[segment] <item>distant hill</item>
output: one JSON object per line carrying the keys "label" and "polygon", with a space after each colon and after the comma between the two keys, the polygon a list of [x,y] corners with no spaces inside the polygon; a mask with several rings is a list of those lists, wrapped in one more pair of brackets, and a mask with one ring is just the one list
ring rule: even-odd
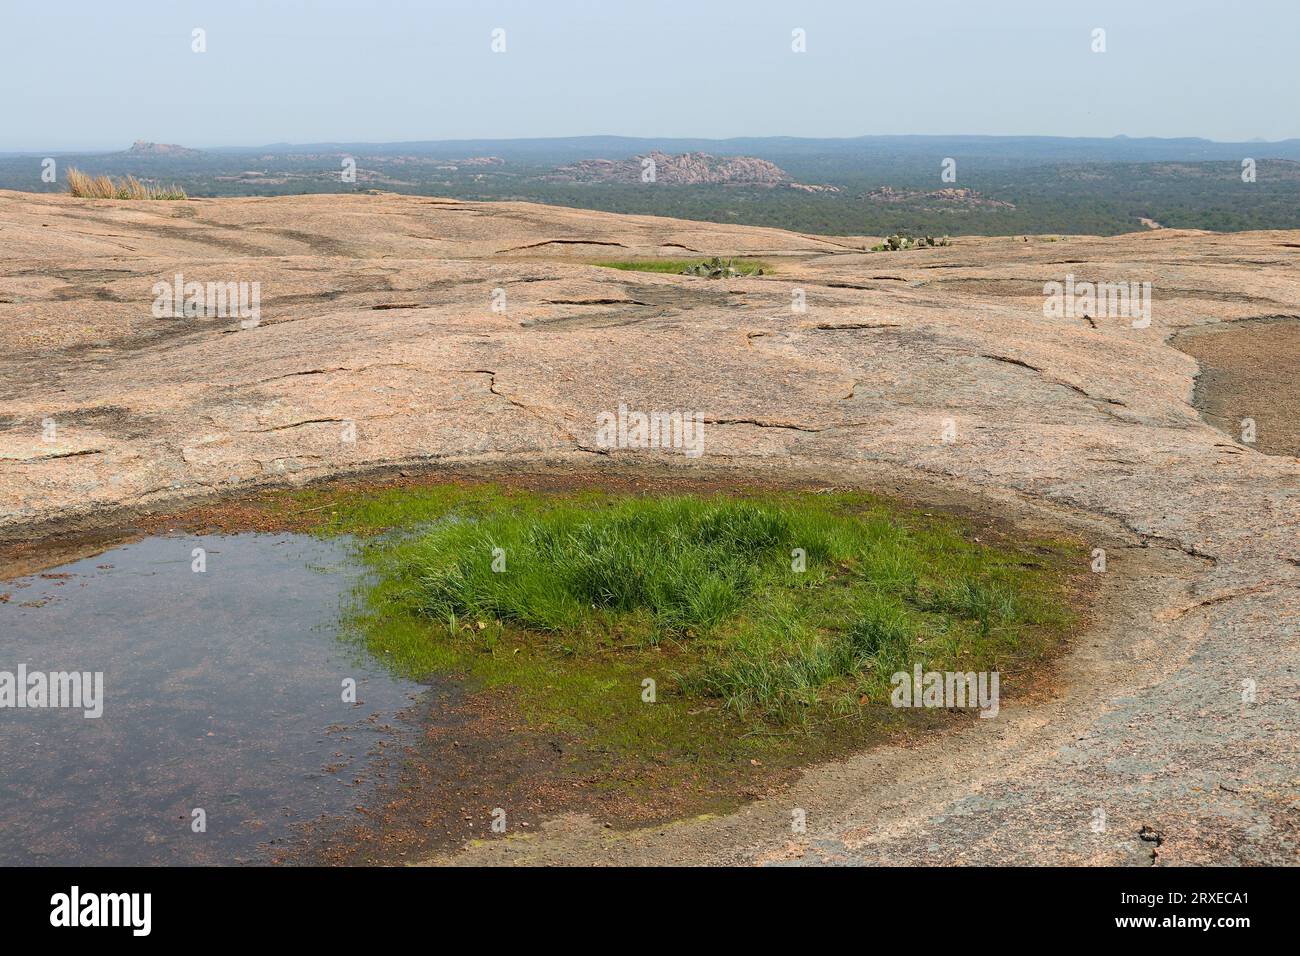
{"label": "distant hill", "polygon": [[806,185],[794,182],[790,174],[772,162],[752,156],[733,156],[721,157],[703,152],[672,154],[653,149],[646,157],[638,155],[623,159],[586,159],[559,167],[543,177],[548,182],[574,184],[586,183],[635,184],[642,182],[649,170],[653,170],[653,182],[666,185],[718,185],[751,186],[768,188],[789,187],[809,191],[839,191],[836,187]]}
{"label": "distant hill", "polygon": [[179,158],[184,157],[200,157],[203,151],[178,145],[154,143],[141,140],[136,140],[126,153],[132,156],[163,157]]}
{"label": "distant hill", "polygon": [[776,186],[791,182],[791,176],[771,162],[753,157],[740,156],[723,158],[702,152],[673,155],[655,149],[647,155],[614,160],[606,159],[589,159],[562,166],[546,177],[548,181],[579,183],[583,182],[638,183],[652,168],[655,182],[672,185],[733,184]]}

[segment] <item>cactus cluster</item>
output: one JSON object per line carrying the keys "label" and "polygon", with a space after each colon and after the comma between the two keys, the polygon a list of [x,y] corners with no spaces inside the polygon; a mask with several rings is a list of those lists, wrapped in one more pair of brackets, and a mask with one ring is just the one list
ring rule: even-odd
{"label": "cactus cluster", "polygon": [[898,233],[886,238],[884,242],[872,247],[871,251],[897,251],[907,249],[926,247],[949,246],[950,242],[948,237],[944,236],[937,239],[932,236],[918,237],[913,237]]}

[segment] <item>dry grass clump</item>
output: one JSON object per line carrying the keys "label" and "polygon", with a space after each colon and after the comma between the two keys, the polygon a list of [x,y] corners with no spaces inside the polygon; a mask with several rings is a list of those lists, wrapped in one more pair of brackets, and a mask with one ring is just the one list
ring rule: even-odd
{"label": "dry grass clump", "polygon": [[117,181],[106,175],[95,177],[74,168],[68,168],[66,175],[69,192],[73,197],[101,199],[142,200],[183,200],[189,198],[184,190],[177,186],[164,187],[156,185],[146,185],[131,174]]}

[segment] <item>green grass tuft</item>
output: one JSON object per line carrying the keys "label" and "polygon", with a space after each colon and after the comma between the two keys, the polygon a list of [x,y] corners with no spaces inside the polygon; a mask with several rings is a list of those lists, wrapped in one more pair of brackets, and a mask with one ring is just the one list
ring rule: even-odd
{"label": "green grass tuft", "polygon": [[131,200],[184,200],[188,198],[184,190],[174,185],[167,187],[147,184],[130,175],[117,180],[105,175],[93,177],[75,168],[69,168],[66,173],[69,195],[80,198]]}
{"label": "green grass tuft", "polygon": [[[642,497],[507,492],[488,486],[392,492],[340,502],[325,528],[337,532],[397,529],[363,546],[376,575],[361,596],[355,623],[372,650],[399,670],[419,677],[439,670],[469,673],[486,686],[508,687],[542,723],[578,727],[606,742],[628,735],[628,746],[643,747],[671,731],[699,734],[714,722],[684,716],[712,708],[753,727],[803,726],[886,706],[890,675],[920,662],[928,670],[993,670],[1023,673],[1043,657],[1073,620],[1065,593],[1066,563],[1079,561],[1071,545],[981,544],[953,520],[903,511],[860,494]],[[641,680],[656,680],[660,706],[651,708],[640,702]],[[805,552],[806,570],[794,571],[794,550]]]}
{"label": "green grass tuft", "polygon": [[[678,274],[687,274],[707,266],[718,260],[699,259],[689,260],[667,259],[643,260],[601,261],[592,264],[600,267],[632,271]],[[735,259],[726,261],[731,270],[743,276],[756,276],[772,273],[772,268],[768,263],[750,259]]]}

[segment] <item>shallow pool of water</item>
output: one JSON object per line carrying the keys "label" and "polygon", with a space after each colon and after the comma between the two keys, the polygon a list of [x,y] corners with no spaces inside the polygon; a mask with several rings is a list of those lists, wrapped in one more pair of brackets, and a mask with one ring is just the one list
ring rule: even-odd
{"label": "shallow pool of water", "polygon": [[[83,709],[0,707],[0,865],[260,862],[271,857],[270,843],[293,837],[295,823],[352,812],[371,792],[384,755],[410,738],[415,731],[400,715],[426,691],[420,684],[395,679],[338,635],[340,614],[360,571],[348,559],[346,543],[292,535],[151,537],[35,576],[0,583],[0,673],[70,671],[103,672],[103,716],[87,719]],[[344,700],[343,681],[356,680],[356,704]],[[204,548],[206,570],[194,571],[194,548]],[[196,809],[204,812],[206,832],[195,832]]]}

